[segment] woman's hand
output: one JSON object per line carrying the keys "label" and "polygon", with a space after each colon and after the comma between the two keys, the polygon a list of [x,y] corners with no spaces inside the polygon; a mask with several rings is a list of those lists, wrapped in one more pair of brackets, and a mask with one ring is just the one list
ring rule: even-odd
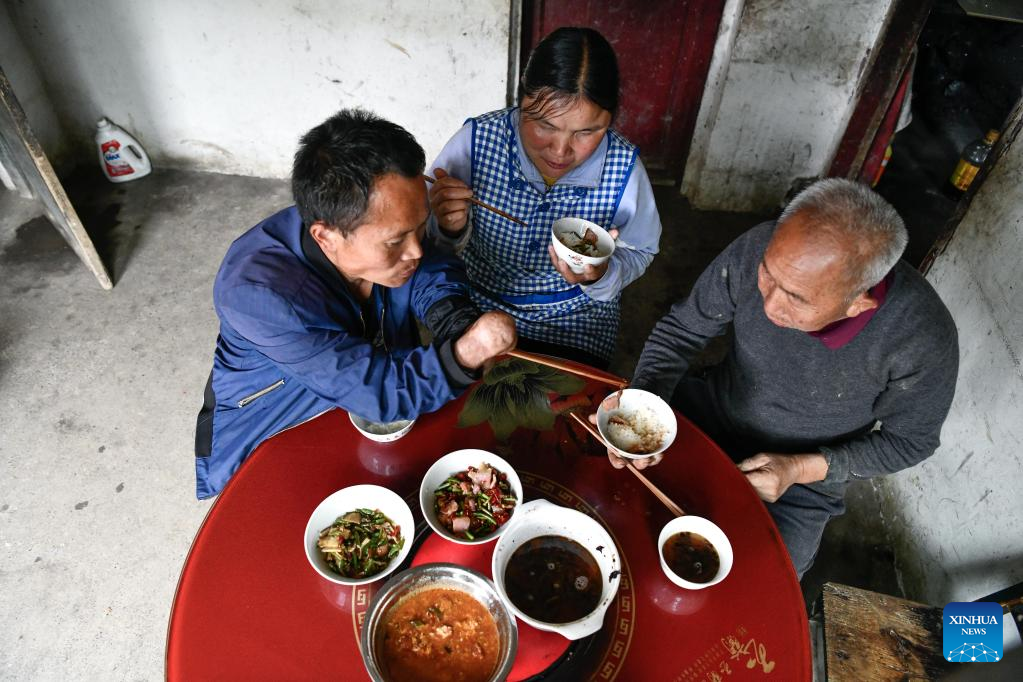
{"label": "woman's hand", "polygon": [[[595,266],[589,265],[585,265],[583,273],[576,273],[572,271],[568,263],[562,260],[558,257],[553,244],[549,244],[548,249],[551,260],[553,266],[569,284],[591,284],[603,277],[609,266],[610,262],[610,258],[599,265]],[[619,232],[616,228],[609,229],[609,234],[613,240],[617,240]]]}
{"label": "woman's hand", "polygon": [[434,169],[435,181],[429,188],[428,193],[430,206],[433,213],[441,230],[451,237],[461,234],[465,229],[468,223],[469,200],[473,195],[472,190],[463,182],[457,178],[449,175],[442,167]]}

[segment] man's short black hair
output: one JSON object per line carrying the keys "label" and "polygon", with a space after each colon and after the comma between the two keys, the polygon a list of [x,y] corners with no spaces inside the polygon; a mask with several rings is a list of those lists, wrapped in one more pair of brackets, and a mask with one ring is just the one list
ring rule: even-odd
{"label": "man's short black hair", "polygon": [[421,175],[425,166],[425,155],[422,148],[411,134],[403,128],[366,111],[358,109],[344,109],[309,131],[301,138],[299,148],[295,155],[292,176],[292,188],[294,199],[303,222],[307,227],[318,220],[346,235],[358,227],[364,217],[375,179],[391,172],[410,178]]}

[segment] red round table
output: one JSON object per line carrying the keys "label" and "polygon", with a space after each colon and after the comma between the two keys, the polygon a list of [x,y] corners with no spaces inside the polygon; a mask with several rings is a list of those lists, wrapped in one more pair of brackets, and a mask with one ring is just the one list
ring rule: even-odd
{"label": "red round table", "polygon": [[[304,528],[313,509],[332,492],[357,483],[381,484],[405,496],[417,518],[417,537],[410,561],[454,561],[488,574],[493,543],[471,547],[450,543],[427,531],[418,507],[418,486],[427,468],[444,453],[463,448],[493,450],[510,461],[522,479],[527,500],[543,497],[595,516],[611,532],[624,559],[620,589],[599,634],[571,644],[556,634],[538,632],[519,621],[520,649],[510,679],[712,682],[755,679],[811,680],[808,625],[800,587],[777,530],[764,506],[724,452],[680,415],[678,436],[659,466],[647,470],[648,477],[690,513],[712,519],[729,536],[735,555],[733,570],[721,584],[691,592],[671,584],[660,569],[656,539],[671,513],[627,471],[610,468],[603,450],[573,421],[559,416],[552,431],[516,430],[507,443],[498,444],[487,422],[470,428],[456,427],[464,396],[431,415],[422,415],[408,435],[392,443],[378,444],[359,435],[343,410],[334,410],[265,441],[247,460],[214,503],[197,534],[183,566],[168,627],[166,673],[168,680],[244,680],[368,679],[359,650],[358,631],[372,596],[386,580],[354,588],[327,582],[308,565],[303,546]],[[610,391],[593,382],[586,389],[597,400]]]}

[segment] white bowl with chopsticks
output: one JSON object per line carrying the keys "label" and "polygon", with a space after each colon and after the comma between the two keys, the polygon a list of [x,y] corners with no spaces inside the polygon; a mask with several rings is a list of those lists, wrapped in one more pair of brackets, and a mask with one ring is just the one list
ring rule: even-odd
{"label": "white bowl with chopsticks", "polygon": [[[577,274],[583,273],[586,265],[596,266],[606,262],[611,256],[615,249],[615,242],[608,231],[596,224],[580,218],[569,217],[556,220],[551,227],[552,241],[556,255],[563,261],[567,263],[572,271]],[[592,255],[588,255],[575,250],[568,244],[577,244],[584,241],[588,230],[596,237],[596,243],[592,248],[596,253]]]}
{"label": "white bowl with chopsticks", "polygon": [[[303,540],[307,558],[310,564],[323,578],[340,585],[360,585],[383,579],[401,565],[410,552],[415,532],[415,524],[410,507],[400,496],[386,488],[374,485],[358,485],[344,488],[330,495],[319,504],[312,513],[305,528]],[[350,578],[342,575],[331,568],[317,543],[321,532],[332,525],[336,519],[359,509],[380,510],[398,529],[403,542],[402,547],[383,570],[373,575],[361,578]]]}
{"label": "white bowl with chopsticks", "polygon": [[616,450],[621,457],[628,459],[643,459],[660,454],[672,444],[677,434],[677,420],[671,407],[657,395],[640,389],[626,388],[611,394],[602,401],[597,411],[597,428],[603,439]]}
{"label": "white bowl with chopsticks", "polygon": [[[494,453],[478,449],[463,449],[446,454],[434,463],[423,478],[420,489],[420,503],[424,517],[430,527],[440,536],[452,542],[469,545],[485,544],[498,538],[514,520],[518,507],[522,504],[523,496],[522,484],[516,472],[508,462]],[[515,506],[511,511],[511,518],[495,530],[483,536],[470,540],[453,532],[439,521],[436,506],[436,492],[448,479],[471,466],[478,469],[483,462],[505,475],[510,489],[508,494],[515,497]]]}

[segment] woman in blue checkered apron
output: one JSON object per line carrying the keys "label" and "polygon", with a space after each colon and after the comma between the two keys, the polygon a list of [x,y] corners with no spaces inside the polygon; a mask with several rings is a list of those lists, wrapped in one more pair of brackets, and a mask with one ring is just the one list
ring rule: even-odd
{"label": "woman in blue checkered apron", "polygon": [[[618,105],[618,67],[612,47],[593,29],[563,28],[550,33],[532,52],[523,75],[519,106],[471,118],[448,143],[430,169],[437,180],[430,188],[432,236],[462,254],[471,283],[474,302],[483,310],[503,309],[516,319],[520,347],[607,367],[614,350],[619,324],[621,290],[644,273],[658,249],[661,227],[650,183],[635,147],[610,127]],[[555,255],[551,243],[551,223],[562,217],[582,217],[611,231],[618,243],[610,260],[576,274]],[[467,202],[472,196],[528,223],[528,228]]]}

